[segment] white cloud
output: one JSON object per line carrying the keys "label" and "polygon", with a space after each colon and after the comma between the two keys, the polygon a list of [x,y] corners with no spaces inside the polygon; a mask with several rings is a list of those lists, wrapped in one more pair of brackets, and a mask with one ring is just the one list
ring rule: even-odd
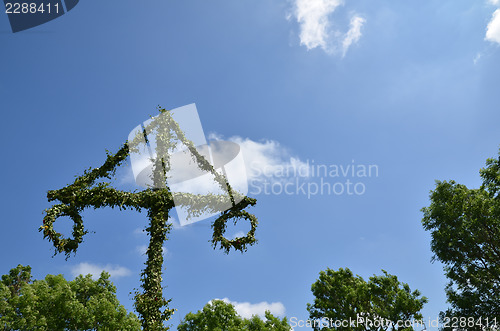
{"label": "white cloud", "polygon": [[[216,134],[209,134],[209,140],[229,141],[235,143],[233,147],[220,144],[212,144],[212,157],[214,150],[220,148],[217,152],[218,156],[223,154],[225,176],[233,189],[244,195],[254,192],[263,185],[272,185],[276,183],[284,184],[294,180],[293,174],[300,168],[302,174],[309,175],[309,165],[296,158],[291,157],[289,153],[275,141],[270,140],[259,142],[237,136],[226,139]],[[220,194],[225,194],[214,180],[213,176],[207,175],[184,181],[170,186],[172,192],[188,192],[194,194],[205,194],[209,193]],[[186,210],[182,207],[176,208],[179,221],[181,225],[197,222],[219,213],[207,211],[198,216],[188,218]],[[216,210],[224,210],[231,207],[231,203],[228,199],[226,204],[217,205]],[[249,187],[254,188],[249,191]],[[174,202],[177,204],[174,196]],[[221,170],[217,169],[221,174]]]}
{"label": "white cloud", "polygon": [[[489,41],[499,43],[500,45],[500,9],[498,9],[493,13],[492,18],[488,24],[485,39]],[[500,0],[495,0],[494,4],[499,4]]]}
{"label": "white cloud", "polygon": [[288,151],[277,142],[272,140],[268,140],[261,142],[257,142],[250,139],[235,136],[228,139],[239,145],[245,160],[246,174],[249,181],[257,182],[263,180],[275,182],[282,182],[292,179],[286,174],[301,170],[300,171],[305,174],[309,174],[309,165],[297,158],[292,157]]}
{"label": "white cloud", "polygon": [[355,15],[351,19],[350,24],[350,28],[346,34],[342,43],[342,48],[343,56],[344,56],[351,45],[359,40],[362,34],[361,33],[361,29],[363,25],[366,21],[364,18]]}
{"label": "white cloud", "polygon": [[274,303],[262,302],[253,304],[248,302],[242,302],[230,301],[227,297],[219,300],[221,300],[227,303],[231,303],[235,308],[237,312],[241,317],[246,318],[250,318],[254,315],[257,315],[263,318],[266,310],[269,310],[273,315],[283,317],[285,314],[285,309],[284,305],[280,302],[272,302]]}
{"label": "white cloud", "polygon": [[328,51],[329,47],[328,43],[330,22],[328,16],[334,12],[336,8],[343,4],[343,1],[339,0],[296,0],[295,16],[301,28],[300,35],[301,45],[305,45],[308,49],[312,49],[318,47]]}
{"label": "white cloud", "polygon": [[[294,181],[298,172],[301,177],[308,177],[310,172],[309,164],[291,156],[289,152],[276,141],[268,140],[258,142],[250,139],[237,136],[226,139],[216,134],[209,134],[209,140],[225,140],[227,144],[215,144],[211,141],[209,157],[218,156],[220,163],[224,163],[224,173],[228,181],[234,190],[244,195],[248,194],[250,186],[256,189],[263,185],[284,184]],[[206,194],[226,194],[215,181],[212,175],[202,172],[191,179],[187,176],[183,176],[182,180],[174,181],[168,183],[172,192],[177,193]],[[213,210],[204,211],[199,215],[189,218],[186,210],[183,206],[184,201],[176,201],[176,197],[183,198],[180,194],[174,196],[178,220],[171,220],[175,230],[185,225],[205,219],[231,207],[231,202],[227,198],[227,205],[216,205]],[[136,229],[136,233],[143,234],[142,229]],[[128,176],[133,177],[132,172],[127,172]],[[140,246],[137,251],[145,251]],[[222,175],[222,169],[216,169]]]}
{"label": "white cloud", "polygon": [[[269,174],[274,174],[284,170],[299,169],[304,173],[308,173],[309,165],[297,158],[291,156],[287,149],[281,146],[279,142],[271,140],[257,141],[237,136],[226,139],[238,144],[240,146],[244,161],[244,166],[237,169],[231,169],[237,171],[232,176],[237,181],[244,181],[245,177],[249,180],[258,180],[264,177],[270,177]],[[212,181],[199,181],[197,187],[191,187],[189,182],[176,184],[176,191],[199,193],[209,191],[214,191],[208,189],[214,187]],[[134,182],[132,171],[128,171],[122,176],[127,176],[121,181]],[[226,140],[220,135],[212,133],[207,137],[211,140]],[[236,188],[243,186],[244,182],[235,182],[231,181],[231,185]],[[139,234],[145,233],[142,228],[134,230],[134,233]],[[178,226],[178,221],[172,219],[171,221],[176,229]],[[353,32],[353,38],[355,37]]]}
{"label": "white cloud", "polygon": [[110,274],[112,278],[115,278],[127,276],[131,274],[130,270],[124,267],[113,265],[108,264],[104,266],[83,262],[71,268],[71,274],[75,277],[81,274],[84,275],[91,274],[93,279],[98,279],[102,271],[106,271]]}
{"label": "white cloud", "polygon": [[294,15],[300,26],[300,44],[306,46],[308,50],[319,47],[328,53],[335,53],[341,50],[344,57],[349,47],[359,41],[361,35],[361,28],[366,20],[358,15],[354,15],[351,20],[349,30],[345,33],[332,29],[332,21],[330,17],[338,7],[344,4],[343,0],[295,0]]}
{"label": "white cloud", "polygon": [[[486,32],[484,40],[494,43],[500,44],[500,9],[496,9],[493,13],[491,18],[486,28]],[[494,6],[500,7],[500,0],[487,0],[487,3]],[[473,60],[474,66],[478,63],[482,56],[482,53],[477,53]]]}

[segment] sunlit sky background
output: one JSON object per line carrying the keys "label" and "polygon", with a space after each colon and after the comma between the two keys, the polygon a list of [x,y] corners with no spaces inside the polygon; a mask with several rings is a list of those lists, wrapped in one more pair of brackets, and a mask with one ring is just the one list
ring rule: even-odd
{"label": "sunlit sky background", "polygon": [[[131,311],[133,302],[129,293],[138,287],[148,238],[141,232],[147,223],[146,213],[106,209],[85,211],[84,221],[90,232],[76,255],[66,261],[63,256],[54,256],[51,244],[37,231],[47,207],[46,191],[67,185],[87,168],[100,166],[106,157],[105,150],[117,151],[132,129],[155,114],[157,105],[171,109],[195,103],[206,135],[240,143],[249,174],[250,195],[258,200],[257,206],[247,210],[258,216],[257,244],[244,253],[225,254],[210,247],[211,232],[209,220],[173,229],[165,246],[165,296],[172,299],[171,307],[179,309],[171,322],[175,327],[186,312],[199,310],[212,298],[226,298],[237,305],[240,314],[261,313],[267,308],[277,315],[307,319],[306,304],[314,299],[309,288],[322,269],[347,267],[366,279],[384,269],[429,298],[422,315],[433,320],[447,307],[444,289],[446,282],[440,263],[431,264],[430,235],[421,228],[421,208],[429,204],[428,195],[436,180],[454,179],[473,188],[481,184],[478,172],[487,158],[496,156],[499,148],[500,1],[462,0],[418,1],[318,0],[164,1],[81,1],[72,11],[55,20],[29,30],[12,34],[6,14],[0,14],[0,108],[2,116],[2,143],[1,244],[0,274],[4,274],[18,264],[31,265],[36,279],[59,273],[72,280],[76,274],[109,270],[121,301]],[[296,186],[296,176],[259,176],[251,169],[272,170],[313,163],[330,166],[377,165],[378,173],[369,177],[299,178],[306,182],[345,183],[347,179],[364,187],[364,194],[294,194],[255,192],[264,183]],[[114,185],[132,187],[130,162],[119,171]]]}

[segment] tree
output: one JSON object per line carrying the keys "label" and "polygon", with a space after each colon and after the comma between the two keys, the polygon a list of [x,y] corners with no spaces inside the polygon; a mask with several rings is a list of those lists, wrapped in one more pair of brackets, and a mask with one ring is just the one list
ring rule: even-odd
{"label": "tree", "polygon": [[202,310],[195,313],[188,313],[177,327],[178,331],[203,331],[207,330],[214,331],[264,331],[268,330],[283,331],[287,331],[292,330],[286,318],[280,319],[271,314],[269,310],[265,312],[265,321],[255,314],[249,320],[238,315],[233,305],[221,300],[213,300],[205,305]]}
{"label": "tree", "polygon": [[249,319],[243,319],[243,330],[254,331],[264,331],[268,330],[283,331],[288,331],[292,329],[288,322],[286,318],[281,319],[275,316],[269,311],[265,311],[265,321],[258,316],[254,315]]}
{"label": "tree", "polygon": [[419,321],[423,318],[419,312],[427,301],[426,297],[420,297],[421,293],[417,290],[412,292],[408,284],[399,282],[396,276],[389,274],[383,270],[383,276],[371,276],[368,282],[358,275],[354,276],[348,268],[341,268],[337,271],[327,268],[326,272],[321,270],[318,280],[312,284],[311,290],[315,298],[313,304],[306,304],[310,315],[311,326],[316,330],[388,330],[391,325],[394,330],[414,330],[403,322]]}
{"label": "tree", "polygon": [[500,155],[498,159],[487,159],[486,168],[480,169],[480,176],[483,182],[479,189],[469,189],[464,185],[458,184],[454,181],[436,181],[436,189],[430,193],[430,206],[422,209],[424,215],[422,222],[424,229],[431,232],[431,249],[434,253],[433,260],[438,260],[444,264],[445,274],[450,281],[446,288],[447,299],[451,306],[447,311],[440,314],[442,319],[456,318],[467,319],[467,325],[461,324],[462,329],[473,330],[480,330],[482,323],[484,327],[496,318],[496,322],[500,324]]}
{"label": "tree", "polygon": [[[84,209],[90,207],[99,208],[106,207],[148,211],[149,224],[145,229],[151,238],[147,251],[146,267],[141,274],[142,292],[136,292],[134,305],[140,318],[145,331],[169,330],[163,323],[169,320],[175,310],[167,307],[171,300],[163,297],[162,275],[163,259],[163,245],[172,226],[168,221],[170,211],[177,203],[186,209],[189,217],[196,217],[206,211],[221,214],[212,224],[213,231],[212,242],[214,249],[218,247],[227,253],[232,249],[242,252],[246,251],[247,247],[256,243],[255,234],[258,218],[244,210],[248,206],[256,205],[256,200],[242,195],[232,189],[225,177],[218,172],[214,168],[197,149],[191,141],[187,139],[177,123],[167,110],[159,108],[160,114],[152,119],[132,140],[124,144],[116,154],[108,154],[107,159],[101,167],[88,169],[71,184],[61,189],[48,191],[47,200],[60,202],[45,211],[46,215],[39,230],[43,232],[43,236],[53,243],[56,253],[65,253],[67,257],[76,251],[86,232],[81,215]],[[170,154],[179,146],[186,146],[198,169],[212,175],[214,180],[225,194],[200,195],[181,192],[172,192],[166,184],[167,174],[170,170]],[[117,167],[123,163],[130,154],[135,152],[145,145],[149,146],[148,133],[155,133],[155,155],[148,158],[153,161],[151,178],[153,186],[139,192],[126,192],[115,189],[105,180],[111,178]],[[236,222],[241,219],[249,221],[251,227],[246,236],[229,239],[224,237],[228,220]],[[67,216],[74,221],[72,237],[66,238],[54,229],[54,223],[60,216]]]}
{"label": "tree", "polygon": [[52,331],[75,330],[124,330],[128,331],[141,330],[140,322],[136,315],[125,310],[116,297],[116,289],[109,279],[110,274],[103,272],[95,282],[90,275],[84,276],[80,275],[70,282],[66,281],[62,275],[47,275],[44,280],[31,281],[31,267],[19,265],[7,274],[2,276],[0,284],[0,328],[7,330],[45,330]]}

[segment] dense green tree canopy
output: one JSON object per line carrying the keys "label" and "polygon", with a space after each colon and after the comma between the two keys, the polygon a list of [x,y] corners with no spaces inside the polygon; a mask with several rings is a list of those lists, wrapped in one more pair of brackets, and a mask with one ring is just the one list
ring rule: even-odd
{"label": "dense green tree canopy", "polygon": [[[419,312],[427,301],[426,297],[421,297],[419,290],[411,291],[409,285],[401,282],[395,276],[383,271],[383,275],[370,277],[368,282],[361,277],[353,274],[348,268],[340,268],[337,272],[329,268],[325,271],[321,271],[319,278],[310,288],[315,297],[313,304],[307,304],[307,310],[309,311],[311,323],[317,322],[311,325],[315,330],[387,330],[391,325],[396,330],[413,330],[412,326],[407,328],[402,322],[399,326],[398,321],[405,322],[416,320],[421,320],[422,316]],[[384,324],[379,327],[373,327],[372,322],[376,325]],[[339,324],[346,321],[344,325]]]}
{"label": "dense green tree canopy", "polygon": [[[431,192],[430,198],[431,202],[430,206],[423,209],[423,227],[432,234],[431,248],[434,253],[433,259],[443,262],[446,276],[451,280],[446,289],[448,301],[452,306],[446,311],[441,314],[442,318],[451,317],[474,320],[476,324],[480,318],[486,323],[489,319],[489,323],[496,318],[497,323],[500,323],[500,159],[487,159],[486,168],[479,170],[483,183],[479,189],[469,189],[465,186],[452,181],[437,181],[435,190]],[[471,325],[463,328],[469,330],[480,329],[480,325]]]}
{"label": "dense green tree canopy", "polygon": [[116,298],[116,289],[109,279],[109,274],[105,272],[101,274],[100,278],[94,281],[90,275],[77,277],[72,281],[66,281],[62,275],[47,275],[44,280],[31,281],[31,267],[20,265],[10,271],[7,275],[3,275],[0,284],[0,327],[4,330],[43,330],[52,331],[75,330],[107,330],[111,331],[122,330],[130,331],[135,330],[141,330],[140,322],[134,313],[128,313]]}
{"label": "dense green tree canopy", "polygon": [[238,315],[233,305],[220,300],[213,300],[196,313],[188,313],[177,327],[179,331],[256,331],[274,330],[277,331],[286,331],[291,330],[286,318],[280,319],[274,316],[268,311],[265,312],[265,321],[256,315],[249,319],[244,319]]}

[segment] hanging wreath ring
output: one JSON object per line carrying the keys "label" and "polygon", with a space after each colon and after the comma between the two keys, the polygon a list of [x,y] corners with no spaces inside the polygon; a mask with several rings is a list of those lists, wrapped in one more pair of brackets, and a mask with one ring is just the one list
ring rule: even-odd
{"label": "hanging wreath ring", "polygon": [[[247,250],[247,246],[255,244],[257,241],[255,237],[255,233],[258,224],[257,217],[242,209],[249,205],[255,205],[256,200],[247,197],[232,208],[223,213],[212,223],[213,233],[213,237],[211,241],[214,249],[219,245],[221,249],[227,253],[230,251],[231,247],[242,252]],[[229,239],[224,236],[227,228],[227,222],[229,219],[233,219],[235,226],[240,219],[248,220],[250,224],[250,229],[245,237],[237,237],[233,239]]]}
{"label": "hanging wreath ring", "polygon": [[[67,255],[77,250],[79,244],[83,241],[83,236],[88,232],[84,230],[83,220],[78,211],[77,208],[64,204],[56,204],[46,211],[46,215],[43,220],[43,224],[38,231],[43,231],[44,238],[48,238],[53,244],[56,250],[56,253],[62,253],[63,251]],[[64,216],[68,216],[73,222],[72,237],[68,238],[64,238],[61,233],[60,233],[55,230],[53,225],[57,218]]]}

